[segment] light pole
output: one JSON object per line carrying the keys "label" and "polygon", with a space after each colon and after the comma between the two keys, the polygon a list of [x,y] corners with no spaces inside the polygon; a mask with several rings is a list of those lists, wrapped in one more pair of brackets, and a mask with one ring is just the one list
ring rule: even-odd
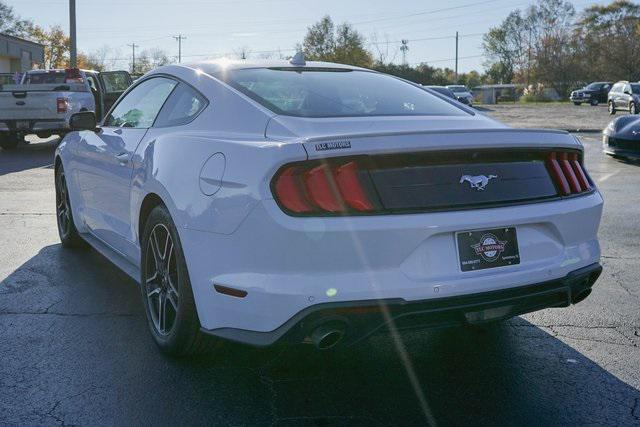
{"label": "light pole", "polygon": [[76,4],[75,0],[69,0],[69,6],[70,28],[70,68],[77,68],[77,51],[76,28]]}

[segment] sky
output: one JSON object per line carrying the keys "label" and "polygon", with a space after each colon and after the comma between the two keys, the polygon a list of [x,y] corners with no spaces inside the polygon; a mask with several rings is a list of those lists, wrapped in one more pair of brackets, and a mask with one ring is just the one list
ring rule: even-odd
{"label": "sky", "polygon": [[[336,23],[348,22],[364,35],[370,48],[376,57],[381,53],[394,62],[401,63],[403,59],[400,47],[402,38],[408,40],[407,63],[413,65],[423,62],[439,67],[454,67],[455,47],[455,32],[459,32],[459,71],[482,70],[484,60],[481,47],[482,35],[490,28],[499,24],[511,10],[529,7],[535,0],[327,0],[319,1],[297,0],[76,0],[78,49],[86,54],[103,49],[113,68],[127,68],[131,60],[131,44],[136,43],[138,52],[146,49],[159,48],[164,50],[177,62],[178,43],[174,36],[181,34],[187,38],[182,41],[182,62],[191,62],[211,57],[232,56],[246,48],[250,57],[257,58],[267,55],[292,56],[296,44],[302,42],[307,28],[328,13]],[[68,0],[4,0],[21,16],[45,27],[59,24],[68,31],[69,21]],[[605,4],[611,1],[589,0],[574,0],[573,4],[579,12],[593,3]]]}

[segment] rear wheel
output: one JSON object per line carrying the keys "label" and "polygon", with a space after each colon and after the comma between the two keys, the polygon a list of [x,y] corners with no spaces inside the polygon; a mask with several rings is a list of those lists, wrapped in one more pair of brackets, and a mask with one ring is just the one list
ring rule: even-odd
{"label": "rear wheel", "polygon": [[174,356],[185,356],[204,352],[219,341],[200,332],[200,322],[197,314],[193,295],[181,245],[177,231],[168,211],[164,206],[160,205],[153,209],[145,225],[142,242],[141,285],[142,296],[150,331],[156,343],[162,352]]}
{"label": "rear wheel", "polygon": [[66,247],[79,247],[83,245],[84,241],[80,236],[74,224],[68,189],[65,174],[62,165],[57,168],[55,176],[56,210],[58,232],[62,245]]}
{"label": "rear wheel", "polygon": [[597,106],[599,103],[598,99],[593,99],[590,101],[590,105],[593,106]]}
{"label": "rear wheel", "polygon": [[20,140],[16,134],[0,134],[0,147],[4,149],[5,150],[11,150],[16,148]]}
{"label": "rear wheel", "polygon": [[616,113],[616,109],[614,104],[613,101],[609,101],[608,104],[608,111],[610,115],[615,115]]}

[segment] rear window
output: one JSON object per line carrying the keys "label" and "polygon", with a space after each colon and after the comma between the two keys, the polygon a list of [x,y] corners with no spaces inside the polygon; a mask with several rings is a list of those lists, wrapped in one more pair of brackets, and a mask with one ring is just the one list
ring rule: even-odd
{"label": "rear window", "polygon": [[406,116],[435,115],[439,116],[468,115],[465,111],[441,99],[414,85],[390,76],[373,72],[341,69],[285,68],[255,68],[229,71],[219,78],[271,110],[278,114],[301,117],[343,117],[366,116]]}
{"label": "rear window", "polygon": [[28,73],[25,77],[25,84],[62,84],[66,83],[66,73],[63,71],[51,71],[53,72],[37,73]]}

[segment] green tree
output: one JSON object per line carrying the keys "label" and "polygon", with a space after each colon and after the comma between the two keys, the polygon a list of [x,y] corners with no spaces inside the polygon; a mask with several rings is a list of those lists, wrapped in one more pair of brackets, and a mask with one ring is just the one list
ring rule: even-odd
{"label": "green tree", "polygon": [[37,25],[30,25],[28,32],[28,38],[43,45],[44,45],[45,60],[44,64],[46,68],[63,68],[69,65],[70,45],[70,40],[60,25],[54,26],[47,30]]}
{"label": "green tree", "polygon": [[363,36],[348,23],[341,24],[336,27],[328,14],[318,22],[309,27],[306,34],[301,47],[304,52],[307,59],[321,61],[335,62],[370,68],[373,63],[373,56],[365,47],[365,40]]}
{"label": "green tree", "polygon": [[624,0],[618,0],[604,6],[593,5],[585,10],[578,21],[576,27],[575,37],[585,71],[585,80],[628,80],[635,81],[640,80],[640,4]]}
{"label": "green tree", "polygon": [[1,0],[0,1],[0,33],[4,33],[10,35],[18,37],[25,37],[29,35],[29,29],[32,24],[29,20],[23,19],[16,14],[13,8]]}

